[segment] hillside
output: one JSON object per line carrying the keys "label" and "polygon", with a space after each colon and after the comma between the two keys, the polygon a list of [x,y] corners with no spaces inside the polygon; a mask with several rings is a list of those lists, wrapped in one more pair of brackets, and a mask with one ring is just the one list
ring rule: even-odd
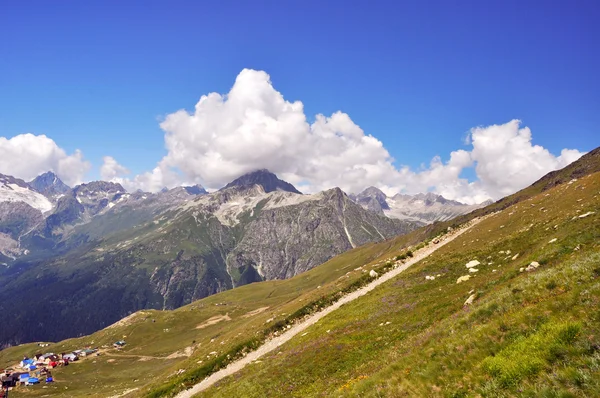
{"label": "hillside", "polygon": [[[484,220],[388,282],[334,312],[271,353],[204,392],[201,396],[519,396],[595,396],[600,394],[599,339],[600,322],[596,316],[600,294],[600,222],[600,173],[568,179],[578,172],[577,164],[513,196],[511,206],[502,201],[474,213],[488,214]],[[100,355],[56,371],[56,383],[45,389],[34,387],[22,396],[105,396],[129,391],[128,396],[167,396],[202,380],[206,375],[261,344],[268,337],[278,335],[299,320],[370,281],[369,270],[374,269],[380,274],[392,267],[398,254],[401,262],[409,245],[415,250],[423,240],[435,247],[437,231],[447,230],[449,224],[439,223],[391,240],[356,248],[289,280],[254,283],[208,297],[173,311],[143,311],[93,335],[51,345],[43,350],[62,352],[86,346],[106,346],[121,338],[128,342],[121,351],[105,348]],[[34,345],[25,345],[0,351],[0,367],[7,366],[40,349]],[[595,151],[581,159],[586,163]],[[548,185],[561,179],[564,183]]]}
{"label": "hillside", "polygon": [[[119,184],[96,182],[78,186],[60,198],[53,214],[27,236],[38,247],[47,247],[0,271],[0,312],[11,310],[13,298],[19,296],[22,310],[15,314],[9,324],[0,329],[0,347],[38,340],[57,340],[92,333],[140,309],[173,309],[216,293],[257,281],[289,278],[312,268],[349,249],[409,232],[419,227],[420,223],[390,219],[366,210],[352,201],[338,188],[311,195],[304,195],[264,170],[238,179],[216,193],[190,196],[183,187],[156,194],[126,193]],[[43,252],[58,252],[58,257],[41,257]],[[37,294],[21,295],[31,290]],[[29,328],[34,321],[39,327]]]}

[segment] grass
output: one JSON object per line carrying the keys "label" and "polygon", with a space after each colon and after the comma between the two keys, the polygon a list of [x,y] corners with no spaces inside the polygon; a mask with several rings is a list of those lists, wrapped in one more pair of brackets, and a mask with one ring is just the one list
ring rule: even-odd
{"label": "grass", "polygon": [[[434,396],[447,397],[578,396],[600,396],[600,319],[596,316],[600,302],[600,278],[597,270],[600,263],[600,225],[597,214],[581,219],[578,215],[600,208],[600,173],[541,193],[490,217],[391,281],[329,315],[307,330],[307,336],[298,336],[275,351],[204,392],[201,396],[214,397],[308,396],[369,397]],[[482,263],[471,280],[456,285],[457,277],[468,274],[465,264],[475,258]],[[534,260],[542,265],[533,272],[519,272]],[[472,292],[477,295],[471,307],[462,305]],[[435,281],[426,280],[425,275],[436,275]]]}
{"label": "grass", "polygon": [[537,375],[544,369],[548,368],[550,364],[564,357],[575,341],[581,329],[581,325],[573,322],[560,323],[554,322],[543,325],[540,329],[527,336],[520,336],[513,341],[494,356],[488,356],[482,363],[483,370],[499,382],[502,387],[509,387],[517,385],[525,378]]}

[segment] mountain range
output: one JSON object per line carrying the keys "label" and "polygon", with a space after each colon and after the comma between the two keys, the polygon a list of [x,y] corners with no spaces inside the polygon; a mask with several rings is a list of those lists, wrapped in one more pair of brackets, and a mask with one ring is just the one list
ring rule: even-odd
{"label": "mountain range", "polygon": [[474,210],[488,205],[494,202],[490,200],[476,205],[468,205],[453,200],[449,200],[440,195],[430,192],[413,195],[397,194],[390,197],[376,187],[370,187],[356,195],[351,195],[352,199],[364,208],[385,216],[398,219],[406,220],[428,224],[437,221],[446,221],[460,215],[466,214]]}
{"label": "mountain range", "polygon": [[[216,192],[208,193],[200,186],[180,187],[155,193],[137,191],[129,194],[119,183],[96,181],[69,188],[53,173],[45,173],[29,183],[4,175],[0,208],[0,265],[0,302],[6,303],[21,292],[36,290],[36,295],[20,297],[24,309],[0,333],[0,344],[9,345],[34,340],[59,339],[97,330],[135,311],[146,308],[173,309],[212,294],[257,281],[289,278],[306,271],[349,249],[409,232],[429,222],[448,218],[450,214],[471,211],[471,207],[437,197],[434,204],[416,198],[406,206],[419,206],[417,210],[406,210],[407,218],[400,211],[391,215],[363,204],[368,192],[352,198],[337,188],[310,195],[301,194],[293,185],[281,180],[267,170],[259,170],[240,177]],[[41,327],[33,329],[26,327],[34,318]],[[453,208],[447,212],[439,210],[447,205]],[[7,309],[7,304],[0,304],[0,310]]]}
{"label": "mountain range", "polygon": [[[166,188],[157,193],[139,192],[129,193],[118,183],[95,181],[79,185],[71,189],[52,172],[46,172],[28,183],[10,176],[0,175],[0,256],[9,262],[24,254],[45,251],[45,255],[52,255],[59,249],[71,248],[85,241],[132,227],[196,196],[208,193],[201,185],[178,187],[170,190]],[[390,198],[374,186],[356,195],[349,195],[349,198],[366,209],[386,217],[410,221],[420,224],[446,220],[461,214],[465,214],[486,204],[471,206],[449,200],[432,193],[412,195],[398,194]],[[302,195],[293,185],[279,179],[267,170],[259,170],[240,177],[225,186],[222,191],[234,187],[262,186],[265,193],[284,191]],[[91,225],[81,237],[81,228],[74,231],[75,227],[95,222],[93,226],[104,223],[93,219],[99,215],[102,220],[111,218],[108,213],[119,213],[119,223],[108,229],[102,228],[100,233],[95,233]]]}

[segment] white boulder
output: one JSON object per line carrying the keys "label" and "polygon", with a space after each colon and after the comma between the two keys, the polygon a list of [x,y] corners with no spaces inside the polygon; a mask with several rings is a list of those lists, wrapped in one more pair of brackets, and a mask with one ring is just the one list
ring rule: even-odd
{"label": "white boulder", "polygon": [[464,306],[471,305],[474,301],[476,297],[476,294],[471,294],[464,303]]}

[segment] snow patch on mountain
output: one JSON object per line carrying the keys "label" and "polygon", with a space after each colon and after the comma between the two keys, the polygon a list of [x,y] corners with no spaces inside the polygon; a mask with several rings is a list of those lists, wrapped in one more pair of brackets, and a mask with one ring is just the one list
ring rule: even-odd
{"label": "snow patch on mountain", "polygon": [[30,189],[24,184],[23,185],[4,179],[0,175],[0,202],[23,202],[44,213],[50,211],[53,206],[52,204],[45,196]]}

